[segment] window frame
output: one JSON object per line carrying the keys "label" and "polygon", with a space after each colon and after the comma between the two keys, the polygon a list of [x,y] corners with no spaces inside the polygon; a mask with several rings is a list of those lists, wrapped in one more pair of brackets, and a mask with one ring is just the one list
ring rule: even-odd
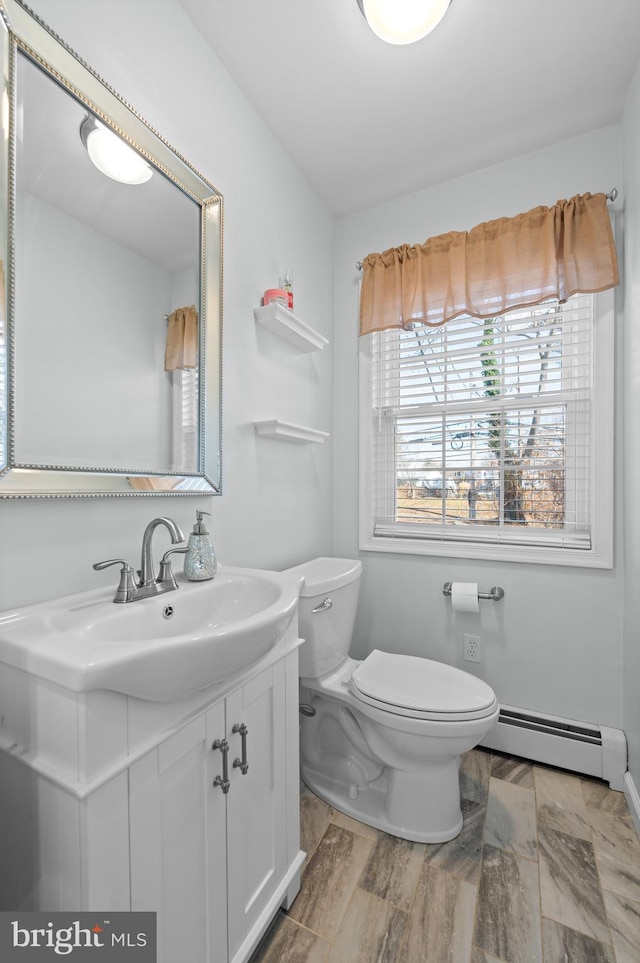
{"label": "window frame", "polygon": [[372,336],[360,337],[359,356],[359,547],[361,551],[434,556],[598,568],[613,568],[614,434],[615,332],[615,304],[614,289],[594,295],[593,323],[593,392],[590,440],[592,473],[590,498],[591,530],[591,547],[587,549],[554,545],[527,544],[527,534],[515,543],[482,542],[479,530],[469,531],[468,540],[452,540],[431,536],[422,538],[414,531],[410,537],[374,534],[375,523],[371,474],[373,451],[371,394],[372,378]]}

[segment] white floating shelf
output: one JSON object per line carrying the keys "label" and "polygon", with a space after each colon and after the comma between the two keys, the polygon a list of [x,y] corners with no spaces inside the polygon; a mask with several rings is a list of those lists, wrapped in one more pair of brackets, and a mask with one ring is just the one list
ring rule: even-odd
{"label": "white floating shelf", "polygon": [[321,350],[330,342],[325,338],[279,303],[274,302],[270,304],[253,309],[256,322],[267,328],[286,341],[303,351],[308,352]]}
{"label": "white floating shelf", "polygon": [[301,444],[308,443],[323,443],[330,433],[303,426],[284,422],[277,419],[254,422],[256,434],[263,437]]}

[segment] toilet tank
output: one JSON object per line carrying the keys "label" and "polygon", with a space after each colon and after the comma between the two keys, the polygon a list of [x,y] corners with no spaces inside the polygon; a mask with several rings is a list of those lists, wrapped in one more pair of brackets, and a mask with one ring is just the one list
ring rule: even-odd
{"label": "toilet tank", "polygon": [[305,641],[300,650],[299,675],[303,678],[318,678],[340,665],[348,655],[355,619],[362,566],[360,561],[340,558],[316,558],[288,570],[293,573],[304,576],[305,581],[300,593],[299,610],[299,634]]}

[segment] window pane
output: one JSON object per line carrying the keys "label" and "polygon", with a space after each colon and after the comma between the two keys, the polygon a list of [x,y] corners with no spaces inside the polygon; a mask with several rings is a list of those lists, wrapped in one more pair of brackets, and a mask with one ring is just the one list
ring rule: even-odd
{"label": "window pane", "polygon": [[491,541],[502,531],[559,530],[576,533],[589,531],[589,509],[592,297],[580,295],[564,305],[555,303],[488,321],[464,317],[437,329],[385,332],[376,336],[373,354],[373,472],[376,527],[403,526],[424,528],[425,537],[438,529],[440,538],[459,538],[472,530]]}

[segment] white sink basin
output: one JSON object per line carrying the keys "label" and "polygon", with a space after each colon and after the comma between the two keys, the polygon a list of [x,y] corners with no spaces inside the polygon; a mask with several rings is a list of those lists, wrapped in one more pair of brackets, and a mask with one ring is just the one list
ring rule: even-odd
{"label": "white sink basin", "polygon": [[215,580],[197,583],[179,579],[179,590],[121,605],[112,602],[116,586],[43,603],[0,615],[0,661],[76,691],[105,689],[152,701],[174,701],[232,678],[261,659],[276,645],[294,618],[302,579],[291,574],[219,566]]}

